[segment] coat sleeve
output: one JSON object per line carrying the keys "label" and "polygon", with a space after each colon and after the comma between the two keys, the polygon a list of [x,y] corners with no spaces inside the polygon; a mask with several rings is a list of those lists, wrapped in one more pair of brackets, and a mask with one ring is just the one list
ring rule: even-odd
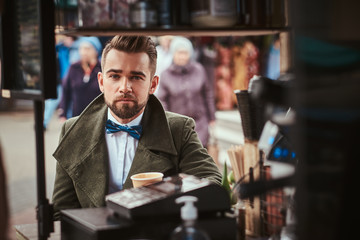
{"label": "coat sleeve", "polygon": [[222,176],[217,166],[212,158],[208,153],[206,149],[202,145],[199,139],[197,134],[194,129],[195,127],[195,123],[193,119],[189,118],[184,118],[186,119],[183,126],[182,132],[181,143],[181,147],[179,153],[179,168],[182,173],[193,175],[199,178],[205,178],[217,184],[221,184],[221,180]]}
{"label": "coat sleeve", "polygon": [[[71,178],[57,161],[56,168],[56,174],[53,193],[52,200],[53,207],[54,211],[53,220],[60,220],[60,210],[67,209],[79,208],[81,207]],[[67,124],[65,123],[62,128],[60,136],[60,141],[65,133]]]}

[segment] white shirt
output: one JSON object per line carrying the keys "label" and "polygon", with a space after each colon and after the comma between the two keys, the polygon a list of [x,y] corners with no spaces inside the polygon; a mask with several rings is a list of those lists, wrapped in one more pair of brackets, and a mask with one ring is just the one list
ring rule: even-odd
{"label": "white shirt", "polygon": [[[110,176],[109,183],[109,194],[121,190],[124,184],[129,172],[138,144],[138,140],[129,135],[128,132],[120,131],[115,133],[105,133],[106,142],[109,155],[109,172]],[[117,124],[125,126],[130,126],[139,125],[142,119],[143,113],[137,117],[137,118],[125,125],[118,122],[111,114],[108,108],[108,119],[109,119]]]}

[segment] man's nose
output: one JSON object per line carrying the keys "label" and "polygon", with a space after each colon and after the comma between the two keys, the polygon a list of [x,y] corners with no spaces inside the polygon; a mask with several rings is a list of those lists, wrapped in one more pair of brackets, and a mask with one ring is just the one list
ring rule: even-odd
{"label": "man's nose", "polygon": [[128,78],[127,77],[123,77],[123,79],[121,79],[120,84],[119,91],[122,92],[127,92],[131,91],[131,84]]}

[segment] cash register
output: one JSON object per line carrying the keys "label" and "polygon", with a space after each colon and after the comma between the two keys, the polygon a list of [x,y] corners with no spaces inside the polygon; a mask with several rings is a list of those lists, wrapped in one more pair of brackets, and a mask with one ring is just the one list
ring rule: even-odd
{"label": "cash register", "polygon": [[181,205],[175,204],[175,199],[181,196],[195,196],[199,199],[196,205],[199,213],[198,225],[210,235],[211,239],[236,239],[236,217],[232,214],[229,196],[227,192],[224,188],[205,179],[200,179],[191,175],[179,174],[177,175],[165,178],[160,182],[150,185],[137,188],[126,189],[106,196],[106,207],[98,208],[61,210],[61,239],[92,239],[96,240],[111,239],[168,239],[173,229],[181,223],[180,216],[180,211]]}

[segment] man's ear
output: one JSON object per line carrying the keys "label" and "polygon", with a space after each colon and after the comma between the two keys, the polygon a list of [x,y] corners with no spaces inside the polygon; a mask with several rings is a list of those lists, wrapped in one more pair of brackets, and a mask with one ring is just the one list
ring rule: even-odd
{"label": "man's ear", "polygon": [[153,94],[156,90],[158,86],[159,82],[159,76],[157,76],[155,75],[152,80],[151,82],[150,91],[149,89],[149,94]]}
{"label": "man's ear", "polygon": [[101,92],[104,92],[103,80],[103,76],[102,72],[98,72],[97,76],[98,80],[99,88]]}

